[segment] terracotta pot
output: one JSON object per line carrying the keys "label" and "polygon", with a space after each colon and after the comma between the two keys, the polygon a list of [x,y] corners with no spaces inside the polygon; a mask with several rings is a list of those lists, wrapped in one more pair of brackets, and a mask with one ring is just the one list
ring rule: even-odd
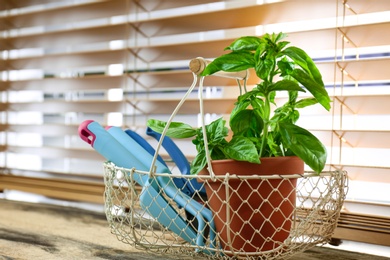
{"label": "terracotta pot", "polygon": [[[205,183],[209,206],[213,213],[216,227],[223,249],[235,252],[258,252],[271,250],[280,246],[289,235],[292,224],[292,217],[296,202],[296,178],[263,180],[259,178],[255,179],[235,179],[229,178],[226,183],[221,179],[214,181],[207,179],[202,179]],[[304,170],[304,164],[302,160],[295,157],[283,157],[261,158],[261,164],[256,164],[231,160],[220,160],[212,161],[213,172],[218,176],[227,174],[240,176],[247,175],[279,175],[302,174]],[[209,174],[208,169],[204,169],[199,173],[200,177]]]}

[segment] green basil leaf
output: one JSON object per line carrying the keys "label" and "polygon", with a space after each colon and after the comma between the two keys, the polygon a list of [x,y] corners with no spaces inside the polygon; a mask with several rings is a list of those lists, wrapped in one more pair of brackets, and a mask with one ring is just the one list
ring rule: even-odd
{"label": "green basil leaf", "polygon": [[[243,99],[245,100],[238,101],[236,102],[234,107],[230,114],[230,121],[234,119],[237,115],[237,114],[243,110],[248,109],[246,108],[250,105],[251,101],[247,99]],[[230,122],[228,123],[231,124]]]}
{"label": "green basil leaf", "polygon": [[318,101],[314,98],[304,98],[306,99],[302,99],[298,101],[297,100],[295,107],[298,108],[302,108],[313,105],[318,103]]}
{"label": "green basil leaf", "polygon": [[255,67],[256,74],[259,78],[264,80],[268,80],[268,77],[272,72],[275,66],[275,62],[273,57],[271,58],[260,59],[257,63]]}
{"label": "green basil leaf", "polygon": [[277,106],[276,102],[275,101],[276,95],[276,91],[271,91],[269,94],[269,101],[276,106]]}
{"label": "green basil leaf", "polygon": [[230,126],[235,135],[237,135],[249,137],[259,137],[259,129],[263,129],[263,122],[262,118],[253,110],[251,109],[247,109],[239,112],[230,120]]}
{"label": "green basil leaf", "polygon": [[246,50],[247,51],[254,51],[257,49],[261,42],[261,40],[259,37],[251,36],[245,36],[237,39],[227,47],[226,46],[225,50],[238,51]]}
{"label": "green basil leaf", "polygon": [[[204,146],[203,146],[201,150],[199,150],[196,156],[192,162],[191,161],[191,165],[190,174],[198,174],[203,168],[207,166],[207,160],[205,151]],[[217,147],[210,147],[213,145],[209,145],[209,150],[211,159],[213,160],[226,159],[226,156],[224,152],[221,148],[226,146],[227,141],[226,143],[222,145],[222,144],[217,145]]]}
{"label": "green basil leaf", "polygon": [[295,109],[295,105],[293,104],[291,105],[287,104],[283,105],[283,106],[276,109],[275,108],[274,115],[270,121],[272,124],[273,129],[277,128],[277,124],[281,121],[286,121],[291,123],[295,123],[299,118],[300,116],[299,111]]}
{"label": "green basil leaf", "polygon": [[298,65],[310,75],[312,76],[316,83],[320,85],[324,85],[321,74],[313,61],[307,53],[301,49],[297,47],[292,46],[287,48],[282,52],[289,57]]}
{"label": "green basil leaf", "polygon": [[[272,35],[272,39],[275,43],[278,42],[288,36],[287,35],[287,34],[280,32],[277,34],[273,33]],[[283,43],[285,42],[280,42]]]}
{"label": "green basil leaf", "polygon": [[270,133],[267,137],[267,150],[269,150],[269,157],[276,156],[282,156],[281,151],[280,153],[280,148],[277,143],[274,139],[274,136]]}
{"label": "green basil leaf", "polygon": [[293,105],[295,106],[297,98],[298,98],[298,92],[296,91],[290,91],[288,92],[289,98],[289,99],[288,103]]}
{"label": "green basil leaf", "polygon": [[198,152],[196,156],[192,162],[191,163],[190,174],[197,174],[207,165],[207,161],[204,149],[203,151]]}
{"label": "green basil leaf", "polygon": [[204,70],[201,75],[205,76],[213,74],[219,71],[234,72],[245,70],[251,68],[255,66],[254,55],[249,52],[233,52],[221,56],[212,61]]}
{"label": "green basil leaf", "polygon": [[232,159],[240,161],[247,161],[253,163],[260,163],[260,161],[258,153],[255,145],[251,142],[249,138],[247,138],[240,136],[241,137],[232,138],[232,140],[224,147],[224,151],[227,156]]}
{"label": "green basil leaf", "polygon": [[260,98],[256,98],[258,97],[251,99],[251,105],[254,111],[257,115],[259,117],[264,121],[263,118],[265,117],[264,112],[264,101]]}
{"label": "green basil leaf", "polygon": [[263,100],[260,98],[254,97],[256,98],[251,99],[251,102],[250,103],[254,110],[261,111],[265,110],[264,109],[264,100]]}
{"label": "green basil leaf", "polygon": [[[278,42],[277,45],[279,51],[280,51],[290,43],[291,42],[285,41],[280,41],[282,42]],[[278,41],[281,39],[276,40]]]}
{"label": "green basil leaf", "polygon": [[284,145],[289,149],[297,156],[301,158],[311,169],[318,173],[322,171],[325,165],[327,157],[327,152],[325,147],[313,134],[306,130],[296,125],[284,122],[279,122],[279,129]]}
{"label": "green basil leaf", "polygon": [[225,125],[226,121],[221,117],[207,125],[206,128],[207,137],[209,141],[209,143],[216,142],[216,143],[225,140],[225,138],[228,134],[228,129]]}
{"label": "green basil leaf", "polygon": [[298,83],[294,81],[285,79],[277,82],[276,83],[269,86],[269,91],[296,91],[307,92],[301,87],[300,87]]}
{"label": "green basil leaf", "polygon": [[260,96],[264,96],[263,90],[260,88],[261,84],[258,84],[256,87],[249,91],[243,94],[238,97],[238,101],[236,102],[244,102],[244,100],[250,100],[254,98],[252,97]]}
{"label": "green basil leaf", "polygon": [[[167,131],[166,135],[173,138],[187,138],[192,137],[196,135],[196,129],[193,129],[190,125],[179,122],[171,122]],[[149,119],[147,122],[147,126],[151,128],[153,130],[159,133],[162,133],[167,124],[166,122],[154,119]]]}
{"label": "green basil leaf", "polygon": [[285,57],[282,58],[282,59],[277,62],[278,67],[281,73],[281,77],[284,77],[290,74],[293,69],[295,68],[294,63],[289,60]]}
{"label": "green basil leaf", "polygon": [[318,84],[317,82],[313,80],[313,78],[302,70],[300,69],[294,69],[291,75],[294,78],[304,86],[317,100],[325,109],[329,111],[330,109],[330,103],[331,101],[329,96],[326,90],[323,85]]}

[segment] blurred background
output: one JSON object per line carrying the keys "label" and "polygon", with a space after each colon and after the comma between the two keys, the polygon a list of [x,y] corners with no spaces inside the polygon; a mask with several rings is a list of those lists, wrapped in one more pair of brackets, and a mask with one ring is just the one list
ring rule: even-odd
{"label": "blurred background", "polygon": [[[349,190],[335,238],[390,247],[390,56],[390,1],[386,0],[239,0],[217,1],[195,0],[180,1],[168,0],[22,0],[1,0],[0,7],[0,198],[43,203],[51,203],[103,211],[103,158],[79,138],[77,131],[78,125],[85,120],[92,119],[104,125],[112,125],[132,129],[153,143],[145,133],[147,119],[152,118],[166,120],[192,82],[193,76],[188,67],[190,60],[197,57],[212,59],[222,54],[225,47],[240,36],[283,32],[289,34],[286,40],[308,52],[317,64],[332,100],[332,109],[330,113],[316,107],[301,110],[301,117],[298,124],[309,129],[326,144],[329,155],[326,170],[347,170],[349,175]],[[238,93],[235,80],[208,77],[205,81],[206,122],[228,116]],[[194,126],[200,125],[196,90],[176,116],[174,121],[183,121]],[[189,139],[176,142],[190,161],[196,153]],[[257,82],[250,77],[249,84],[253,87]],[[277,102],[285,100],[286,96],[277,96]]]}

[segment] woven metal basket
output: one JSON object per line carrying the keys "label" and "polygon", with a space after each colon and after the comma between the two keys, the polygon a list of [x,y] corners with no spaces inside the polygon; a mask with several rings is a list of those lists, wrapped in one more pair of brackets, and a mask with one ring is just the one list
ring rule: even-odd
{"label": "woven metal basket", "polygon": [[[280,179],[288,181],[292,178],[297,178],[297,185],[294,189],[297,198],[292,216],[285,219],[292,223],[288,236],[283,242],[277,241],[275,248],[266,251],[258,250],[253,252],[233,251],[221,246],[221,240],[215,227],[211,227],[210,220],[205,220],[206,224],[202,230],[198,230],[203,241],[200,245],[195,238],[189,243],[183,234],[171,231],[171,226],[165,226],[161,224],[148,214],[149,209],[141,206],[140,199],[147,190],[142,188],[134,180],[134,175],[143,175],[148,178],[151,183],[160,177],[167,178],[172,184],[178,176],[167,174],[155,174],[151,176],[149,172],[138,171],[134,169],[119,168],[108,162],[104,164],[105,170],[105,183],[106,187],[105,196],[106,215],[112,232],[122,242],[160,254],[166,254],[182,259],[186,256],[194,257],[195,256],[226,259],[233,258],[274,259],[287,257],[310,248],[316,245],[327,243],[333,234],[345,196],[347,188],[347,179],[346,172],[340,171],[334,171],[324,172],[319,175],[308,172],[302,175],[284,176],[241,176],[229,175],[223,178],[236,179],[243,183],[254,178],[266,183],[273,179]],[[159,187],[159,193],[175,210],[178,218],[185,221],[190,229],[197,231],[197,217],[191,214],[175,202],[175,195],[167,196],[164,192],[164,187]],[[203,206],[200,210],[209,209],[208,199],[195,193],[191,198]],[[189,181],[198,176],[179,176]],[[164,206],[158,209],[163,214],[167,210]],[[231,220],[227,220],[226,227],[228,228]],[[175,225],[176,219],[172,218],[172,225]],[[280,209],[276,207],[272,210],[276,212]],[[271,238],[264,238],[269,243]],[[208,185],[206,180],[202,185]],[[226,186],[227,191],[232,187]],[[214,239],[212,233],[217,234]],[[262,204],[259,200],[259,209]]]}

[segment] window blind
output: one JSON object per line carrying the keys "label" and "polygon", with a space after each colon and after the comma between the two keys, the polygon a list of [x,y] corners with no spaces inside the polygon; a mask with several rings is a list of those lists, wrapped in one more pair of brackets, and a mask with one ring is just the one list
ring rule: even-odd
{"label": "window blind", "polygon": [[[81,141],[77,134],[77,126],[86,119],[95,120],[104,125],[115,125],[135,130],[145,137],[145,125],[148,118],[167,119],[192,81],[192,76],[188,69],[189,60],[198,56],[211,59],[222,54],[225,47],[238,37],[283,31],[289,35],[287,40],[307,51],[317,63],[333,101],[331,114],[315,107],[301,111],[299,124],[309,129],[326,144],[329,154],[327,170],[343,169],[349,172],[350,186],[344,212],[356,214],[390,217],[390,106],[389,52],[390,48],[390,2],[386,0],[367,1],[349,0],[293,0],[239,0],[221,1],[189,0],[185,1],[163,0],[159,1],[113,0],[32,0],[20,1],[2,0],[0,4],[0,88],[1,92],[0,115],[0,162],[3,180],[0,189],[7,190],[18,189],[50,196],[50,192],[41,192],[39,183],[32,189],[28,187],[34,177],[60,183],[66,181],[77,184],[96,186],[93,198],[86,194],[81,200],[102,202],[99,192],[102,188],[102,157]],[[208,120],[228,115],[237,95],[235,81],[211,77],[205,80],[205,106]],[[196,92],[174,119],[197,126],[199,109]],[[70,190],[65,186],[66,192],[51,195],[58,198],[74,200],[74,193],[83,194],[83,188]],[[190,160],[196,152],[188,141],[176,141]],[[23,184],[15,184],[16,180],[24,180]],[[279,96],[277,100],[282,101],[287,97]],[[257,84],[251,78],[249,84]]]}

